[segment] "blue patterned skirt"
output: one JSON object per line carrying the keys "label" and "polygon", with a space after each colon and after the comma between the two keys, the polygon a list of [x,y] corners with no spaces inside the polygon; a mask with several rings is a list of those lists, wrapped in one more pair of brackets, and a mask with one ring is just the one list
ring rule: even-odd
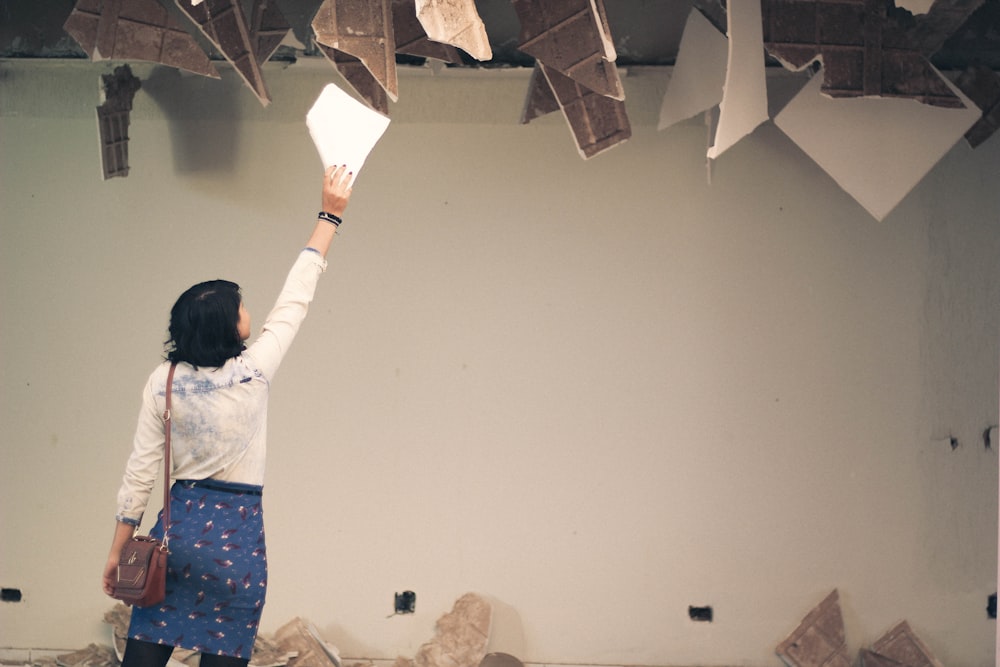
{"label": "blue patterned skirt", "polygon": [[[166,598],[161,604],[145,608],[133,608],[128,637],[212,654],[250,659],[266,594],[267,572],[261,487],[210,480],[179,480],[171,487],[171,524],[168,532],[169,546]],[[151,532],[156,537],[162,536],[162,512]]]}

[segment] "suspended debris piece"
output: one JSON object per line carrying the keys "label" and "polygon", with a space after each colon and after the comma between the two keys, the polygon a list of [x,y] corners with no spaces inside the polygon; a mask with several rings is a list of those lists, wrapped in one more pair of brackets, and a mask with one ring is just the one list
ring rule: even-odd
{"label": "suspended debris piece", "polygon": [[392,0],[392,20],[396,49],[396,53],[439,60],[451,64],[461,64],[462,59],[458,49],[454,46],[430,40],[417,17],[415,0]]}
{"label": "suspended debris piece", "polygon": [[875,218],[881,221],[980,118],[982,113],[970,102],[961,108],[950,108],[921,104],[913,100],[898,98],[832,98],[822,93],[823,76],[816,75],[807,83],[774,119],[775,124]]}
{"label": "suspended debris piece", "polygon": [[126,177],[129,172],[128,149],[130,117],[134,95],[141,87],[140,80],[133,75],[128,65],[120,65],[109,75],[102,75],[102,104],[97,109],[103,177],[105,181],[114,177]]}
{"label": "suspended debris piece", "polygon": [[789,667],[850,667],[852,663],[847,655],[845,631],[839,601],[839,592],[835,589],[817,606],[806,615],[799,625],[776,649],[777,654]]}
{"label": "suspended debris piece", "polygon": [[92,60],[138,60],[158,63],[215,78],[220,78],[208,57],[197,43],[167,12],[156,0],[79,0],[62,27],[79,44]]}
{"label": "suspended debris piece", "polygon": [[312,22],[312,27],[319,44],[353,56],[361,62],[385,91],[392,101],[398,101],[398,86],[395,59],[395,43],[392,28],[392,18],[390,0],[324,0]]}
{"label": "suspended debris piece", "polygon": [[261,67],[267,62],[291,31],[291,27],[274,0],[255,0],[251,15],[251,25],[250,34],[253,51],[256,55],[257,65]]}
{"label": "suspended debris piece", "polygon": [[727,11],[728,29],[728,54],[726,76],[720,108],[719,121],[713,144],[706,153],[712,160],[742,139],[768,118],[765,65],[762,38],[760,0],[730,0]]}
{"label": "suspended debris piece", "polygon": [[389,115],[389,102],[387,94],[384,88],[365,65],[356,57],[324,45],[318,44],[321,51],[346,81],[371,108],[387,116]]}
{"label": "suspended debris piece", "polygon": [[526,124],[535,119],[553,112],[560,110],[560,105],[541,68],[540,63],[536,62],[529,81],[529,91],[525,101],[520,120],[521,124]]}
{"label": "suspended debris piece", "polygon": [[915,19],[915,25],[911,26],[909,18],[897,11],[892,14],[897,20],[897,34],[907,34],[907,42],[927,56],[932,55],[942,48],[945,42],[961,28],[972,21],[971,16],[983,4],[985,0],[935,0],[927,13]]}
{"label": "suspended debris piece", "polygon": [[[838,2],[834,0],[762,0],[764,40],[767,50],[787,68],[798,71],[818,60],[822,61],[824,74],[823,93],[832,97],[901,97],[915,99],[926,104],[954,108],[962,105],[927,58],[919,41],[925,42],[925,48],[932,48],[944,40],[932,30],[921,39],[915,28],[906,29],[906,24],[924,25],[919,16],[916,20],[906,10],[898,10],[882,0],[864,0],[860,2]],[[929,15],[932,22],[942,18],[940,14]]]}
{"label": "suspended debris piece", "polygon": [[415,5],[416,16],[430,40],[460,48],[479,61],[489,61],[492,57],[492,51],[484,25],[478,13],[474,0],[416,0]]}
{"label": "suspended debris piece", "polygon": [[540,68],[549,84],[568,123],[582,158],[588,159],[625,141],[631,137],[631,129],[623,101],[599,94],[542,63]]}
{"label": "suspended debris piece", "polygon": [[955,83],[958,88],[974,103],[978,106],[982,113],[980,119],[966,132],[965,137],[968,143],[974,148],[980,145],[996,132],[1000,127],[1000,76],[987,67],[983,66],[975,66],[968,69],[960,74]]}
{"label": "suspended debris piece", "polygon": [[264,106],[270,103],[270,97],[266,87],[259,62],[255,52],[248,25],[239,0],[203,0],[196,4],[192,4],[192,0],[176,0],[176,3],[187,16],[198,25],[203,33],[232,65]]}
{"label": "suspended debris piece", "polygon": [[321,159],[324,169],[337,165],[345,165],[356,180],[369,154],[385,132],[390,122],[388,117],[374,111],[342,90],[335,84],[327,84],[306,115],[306,124]]}
{"label": "suspended debris piece", "polygon": [[679,46],[677,58],[661,106],[657,130],[662,130],[674,124],[717,106],[721,103],[726,79],[728,52],[728,43],[725,35],[721,33],[696,9],[691,9],[688,16]]}
{"label": "suspended debris piece", "polygon": [[537,2],[533,0],[512,0],[520,21],[520,50],[532,56],[537,60],[595,92],[619,100],[624,100],[624,92],[615,63],[616,54],[610,34],[602,0],[554,0],[550,2]]}

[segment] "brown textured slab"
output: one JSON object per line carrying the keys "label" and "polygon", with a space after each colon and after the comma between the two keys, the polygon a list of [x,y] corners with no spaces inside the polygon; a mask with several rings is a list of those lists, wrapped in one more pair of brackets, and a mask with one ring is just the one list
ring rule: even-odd
{"label": "brown textured slab", "polygon": [[892,659],[909,667],[943,667],[942,663],[934,656],[930,649],[916,634],[905,619],[890,630],[873,644],[872,651],[881,655]]}
{"label": "brown textured slab", "polygon": [[974,148],[981,144],[1000,128],[1000,76],[984,65],[969,68],[961,74],[955,82],[957,87],[978,106],[982,113],[981,119],[974,124],[965,135],[966,140]]}
{"label": "brown textured slab", "polygon": [[556,70],[541,63],[540,68],[549,84],[569,125],[581,154],[584,158],[588,159],[625,141],[631,137],[630,123],[625,108],[624,102],[598,93],[583,86]]}
{"label": "brown textured slab", "polygon": [[392,30],[390,0],[324,0],[313,20],[312,27],[318,43],[359,59],[394,102],[398,99],[398,86],[395,59],[395,42]]}
{"label": "brown textured slab", "polygon": [[215,78],[220,77],[208,57],[193,38],[178,24],[156,0],[79,0],[62,27],[76,40],[92,60],[140,60],[154,62]]}
{"label": "brown textured slab", "polygon": [[133,75],[127,64],[116,68],[111,75],[102,75],[102,90],[104,101],[97,109],[103,176],[105,180],[115,177],[126,177],[129,171],[128,150],[130,115],[134,96],[141,86],[140,80]]}
{"label": "brown textured slab", "polygon": [[823,92],[833,97],[883,96],[912,98],[925,103],[945,107],[961,107],[962,103],[941,78],[917,45],[912,30],[904,30],[898,11],[890,13],[884,0],[762,0],[763,32],[766,50],[792,69],[801,69],[818,58],[822,58],[824,75]]}
{"label": "brown textured slab", "polygon": [[250,36],[258,65],[262,66],[272,56],[291,29],[290,25],[280,10],[275,0],[255,0],[251,15],[251,21]]}
{"label": "brown textured slab", "polygon": [[526,124],[537,118],[559,110],[559,103],[541,68],[541,63],[536,63],[530,78],[528,91],[520,120],[521,124]]}
{"label": "brown textured slab", "polygon": [[319,43],[320,50],[327,59],[369,106],[384,115],[389,116],[389,101],[385,90],[361,61],[353,56]]}
{"label": "brown textured slab", "polygon": [[866,649],[859,650],[859,659],[860,667],[907,667],[892,658],[887,657]]}
{"label": "brown textured slab", "polygon": [[432,40],[460,48],[478,60],[485,61],[492,59],[492,51],[484,25],[478,13],[474,0],[416,0],[415,5],[416,16],[428,36]]}
{"label": "brown textured slab", "polygon": [[203,33],[233,66],[265,107],[271,101],[264,80],[253,46],[248,25],[239,0],[204,0],[196,5],[192,5],[191,0],[176,0],[176,3],[187,16],[198,25]]}
{"label": "brown textured slab", "polygon": [[534,0],[512,0],[521,24],[519,48],[539,61],[597,93],[620,100],[624,99],[624,91],[614,62],[615,54],[603,9],[603,0],[553,0],[549,2],[538,2]]}
{"label": "brown textured slab", "polygon": [[851,667],[851,661],[847,658],[845,633],[839,602],[839,592],[835,589],[818,605],[807,614],[796,629],[776,648],[776,653],[785,663],[794,667]]}
{"label": "brown textured slab", "polygon": [[396,52],[419,57],[436,59],[447,63],[460,64],[462,60],[458,49],[454,46],[430,40],[427,36],[416,14],[415,0],[392,0],[392,20],[395,42]]}

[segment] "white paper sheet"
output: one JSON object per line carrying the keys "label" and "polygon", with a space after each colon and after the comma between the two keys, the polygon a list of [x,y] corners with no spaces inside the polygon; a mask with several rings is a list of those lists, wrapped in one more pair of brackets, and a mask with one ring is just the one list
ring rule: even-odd
{"label": "white paper sheet", "polygon": [[716,106],[722,101],[727,68],[728,44],[726,37],[721,33],[696,9],[691,9],[686,22],[674,67],[661,106],[657,130],[661,130]]}
{"label": "white paper sheet", "polygon": [[324,169],[334,165],[346,165],[356,178],[369,154],[388,127],[390,119],[360,102],[334,84],[327,84],[306,116],[306,124],[320,156]]}
{"label": "white paper sheet", "polygon": [[768,119],[762,20],[760,0],[730,0],[727,11],[729,48],[727,74],[723,97],[720,107],[720,119],[713,146],[708,150],[708,157],[714,159]]}
{"label": "white paper sheet", "polygon": [[935,107],[911,99],[870,97],[834,99],[820,93],[824,75],[819,71],[775,118],[775,124],[784,132],[875,218],[881,221],[952,147],[981,116],[979,109],[943,77],[967,107],[962,109]]}

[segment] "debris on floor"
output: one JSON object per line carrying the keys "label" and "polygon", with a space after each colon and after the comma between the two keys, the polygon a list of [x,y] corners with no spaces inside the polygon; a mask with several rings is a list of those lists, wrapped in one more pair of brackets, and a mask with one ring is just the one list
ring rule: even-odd
{"label": "debris on floor", "polygon": [[807,614],[796,629],[777,647],[776,652],[783,661],[792,667],[810,667],[823,665],[833,667],[850,667],[851,663],[847,655],[845,631],[839,603],[839,592],[835,589],[818,605]]}
{"label": "debris on floor", "polygon": [[[337,648],[324,641],[313,624],[297,617],[277,630],[274,637],[275,644],[291,658],[285,663],[291,667],[297,665],[301,667],[342,667]],[[255,644],[254,654],[256,657],[257,649]]]}
{"label": "debris on floor", "polygon": [[[847,658],[846,640],[838,593],[836,588],[818,605],[806,615],[798,627],[776,648],[776,652],[789,667],[850,667],[853,663]],[[858,663],[861,667],[944,667],[927,646],[916,634],[904,619],[873,643],[870,649],[861,648]]]}
{"label": "debris on floor", "polygon": [[492,605],[484,598],[474,593],[466,593],[454,603],[452,610],[437,619],[435,637],[430,641],[422,645],[413,659],[398,658],[394,667],[475,667],[485,658],[492,622]]}

